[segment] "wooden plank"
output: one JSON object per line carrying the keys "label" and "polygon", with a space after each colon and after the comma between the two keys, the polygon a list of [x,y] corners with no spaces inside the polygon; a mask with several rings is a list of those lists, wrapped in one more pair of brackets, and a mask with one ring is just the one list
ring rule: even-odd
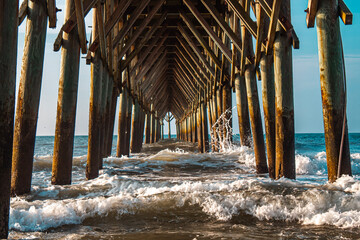
{"label": "wooden plank", "polygon": [[257,28],[256,24],[251,18],[248,12],[247,14],[245,10],[237,1],[233,0],[226,0],[226,1],[235,13],[242,21],[245,25],[249,32],[256,38],[256,34]]}
{"label": "wooden plank", "polygon": [[208,34],[218,46],[225,55],[226,57],[229,61],[230,62],[232,61],[231,52],[228,47],[224,45],[221,40],[211,28],[204,18],[191,1],[192,0],[183,0],[183,1],[185,4],[193,14],[198,21]]}
{"label": "wooden plank", "polygon": [[27,15],[28,13],[28,0],[24,0],[21,5],[19,10],[18,17],[19,21],[18,19],[18,25],[19,27]]}
{"label": "wooden plank", "polygon": [[103,13],[103,9],[99,0],[96,7],[97,9],[96,13],[97,19],[97,24],[99,35],[100,46],[101,58],[104,60],[102,61],[106,61],[107,57],[106,50],[106,44],[105,33],[104,22]]}
{"label": "wooden plank", "polygon": [[[123,16],[123,15],[133,0],[130,0],[126,1],[121,1],[120,6],[117,6],[115,10],[109,19],[109,20],[106,21],[105,28],[105,35],[107,36],[114,27],[116,23],[120,22],[119,21]],[[99,36],[97,35],[95,39],[91,45],[89,47],[89,51],[95,52],[99,45]]]}
{"label": "wooden plank", "polygon": [[49,19],[49,28],[56,28],[57,17],[56,14],[56,5],[55,0],[47,0],[47,7]]}
{"label": "wooden plank", "polygon": [[308,28],[312,28],[314,27],[316,14],[318,7],[318,0],[309,0],[308,3],[308,7],[305,11],[307,12],[306,19],[306,23]]}
{"label": "wooden plank", "polygon": [[339,0],[338,5],[339,3],[339,15],[345,25],[351,25],[352,23],[353,15],[343,0]]}
{"label": "wooden plank", "polygon": [[191,21],[183,10],[184,9],[180,9],[180,16],[191,31],[201,45],[204,49],[210,56],[211,58],[217,66],[219,68],[221,68],[221,64],[219,60],[209,46],[205,41],[202,36]]}
{"label": "wooden plank", "polygon": [[[160,8],[162,4],[163,4],[165,0],[158,0],[156,3],[156,4],[151,10],[147,16],[141,23],[139,27],[137,28],[135,32],[125,44],[125,46],[120,50],[119,57],[120,59],[124,56],[126,52],[135,41],[138,38],[145,28],[150,22],[154,16]],[[167,15],[167,13],[165,10],[164,15]],[[114,42],[113,49],[115,45],[116,46]]]}
{"label": "wooden plank", "polygon": [[274,0],[270,19],[270,23],[267,38],[268,40],[266,46],[266,54],[269,54],[273,47],[274,41],[275,40],[276,26],[278,21],[280,10],[282,0]]}
{"label": "wooden plank", "polygon": [[211,67],[209,63],[205,58],[204,56],[198,48],[191,38],[187,33],[183,27],[179,24],[178,25],[178,29],[187,42],[188,43],[195,53],[203,63],[207,69],[211,74],[213,76],[215,76],[215,70]]}
{"label": "wooden plank", "polygon": [[[84,17],[84,13],[82,0],[74,0],[75,4],[75,9],[77,22],[79,39],[80,43],[82,54],[86,54],[87,50],[86,30],[85,26]],[[49,23],[50,21],[50,13],[49,15]],[[50,2],[50,1],[51,0],[47,1]]]}

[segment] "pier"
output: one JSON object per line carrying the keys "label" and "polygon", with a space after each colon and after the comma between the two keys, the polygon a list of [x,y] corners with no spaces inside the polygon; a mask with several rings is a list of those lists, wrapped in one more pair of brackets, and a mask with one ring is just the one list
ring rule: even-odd
{"label": "pier", "polygon": [[[106,0],[65,0],[65,17],[53,46],[54,51],[61,55],[57,110],[51,182],[55,185],[71,185],[71,179],[80,61],[86,62],[91,68],[89,112],[88,147],[86,171],[86,179],[96,179],[103,166],[103,159],[111,155],[113,133],[117,131],[116,157],[127,156],[140,152],[143,144],[155,143],[164,138],[164,122],[168,123],[168,139],[174,130],[179,140],[197,143],[198,153],[220,151],[219,141],[232,135],[232,131],[224,127],[219,134],[212,134],[215,125],[231,124],[232,98],[236,97],[236,107],[241,145],[253,146],[257,174],[267,174],[274,179],[284,178],[295,179],[295,144],[293,67],[292,51],[300,51],[300,41],[291,23],[291,11],[290,0]],[[39,107],[47,30],[61,24],[57,16],[56,0],[19,1],[15,0],[3,0],[0,7],[0,190],[0,238],[7,238],[10,196],[22,195],[30,192],[38,114]],[[352,14],[343,0],[309,0],[304,16],[308,28],[317,28],[320,78],[328,175],[329,182],[333,182],[342,175],[351,175],[350,153],[346,112],[346,77],[340,24],[352,25]],[[18,27],[26,23],[25,45],[23,53],[17,51]],[[22,54],[21,74],[15,110],[16,60],[18,54]],[[87,14],[93,14],[90,39],[85,21]],[[170,129],[170,123],[174,118],[176,129]],[[115,119],[118,119],[118,129],[114,129]],[[259,91],[257,81],[262,81]],[[260,110],[260,94],[263,102]],[[115,116],[117,104],[119,115]],[[261,111],[265,114],[262,120]]]}

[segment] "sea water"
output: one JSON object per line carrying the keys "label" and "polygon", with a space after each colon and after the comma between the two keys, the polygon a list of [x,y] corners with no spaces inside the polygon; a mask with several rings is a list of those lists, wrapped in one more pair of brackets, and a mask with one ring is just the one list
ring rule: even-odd
{"label": "sea water", "polygon": [[97,179],[86,181],[85,176],[87,145],[87,136],[75,136],[72,181],[72,186],[51,186],[51,172],[54,137],[37,137],[35,153],[31,193],[25,196],[11,198],[10,221],[10,238],[43,239],[216,239],[356,239],[360,237],[360,134],[349,134],[351,157],[353,176],[344,176],[331,185],[327,180],[324,134],[296,134],[296,180],[283,179],[275,180],[270,179],[267,174],[258,175],[255,171],[255,162],[253,149],[237,145],[238,136],[234,136],[234,144],[228,144],[218,153],[199,154],[194,144],[173,139],[166,139],[154,144],[144,144],[141,154],[133,154],[129,157],[116,158],[116,136],[113,140],[112,156],[104,159],[104,168]]}

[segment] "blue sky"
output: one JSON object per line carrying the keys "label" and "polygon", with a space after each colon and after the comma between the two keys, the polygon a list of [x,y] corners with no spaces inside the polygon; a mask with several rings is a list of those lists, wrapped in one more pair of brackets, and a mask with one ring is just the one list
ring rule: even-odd
{"label": "blue sky", "polygon": [[[323,125],[319,73],[316,28],[307,29],[305,21],[306,15],[304,11],[307,7],[307,0],[292,0],[292,23],[297,34],[300,40],[300,50],[293,50],[294,95],[295,109],[295,131],[298,133],[323,132]],[[340,21],[344,49],[348,92],[348,123],[350,132],[360,132],[360,26],[359,15],[360,17],[360,1],[350,0],[345,0],[347,5],[353,13],[353,25],[346,26]],[[42,87],[37,134],[40,135],[54,135],[55,127],[58,86],[60,67],[60,52],[53,52],[52,47],[55,39],[63,22],[63,12],[58,13],[58,27],[54,30],[48,30],[46,44],[44,69]],[[85,59],[81,59],[79,81],[78,100],[75,135],[87,135],[88,127],[89,91],[90,91],[90,66],[85,64]],[[19,28],[18,57],[18,61],[17,80],[20,76],[21,62],[24,42],[25,20]],[[234,131],[238,134],[238,126],[236,112],[234,108],[233,117]],[[57,1],[58,7],[64,9],[64,0]],[[87,26],[91,26],[91,16],[89,15],[86,19]],[[259,92],[261,92],[261,82],[258,83]],[[172,131],[174,134],[175,126],[172,122]],[[115,135],[117,131],[117,121],[116,119]],[[235,96],[232,101],[235,107]],[[90,33],[89,27],[86,34]],[[167,124],[164,131],[167,132]]]}

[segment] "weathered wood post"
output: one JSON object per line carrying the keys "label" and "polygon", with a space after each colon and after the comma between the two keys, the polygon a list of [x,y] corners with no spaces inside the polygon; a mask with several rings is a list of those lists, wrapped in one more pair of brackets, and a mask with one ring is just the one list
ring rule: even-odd
{"label": "weathered wood post", "polygon": [[130,148],[130,152],[133,153],[139,153],[141,150],[141,144],[139,147],[139,138],[141,137],[142,139],[142,135],[140,136],[140,134],[141,130],[139,126],[140,126],[140,106],[137,99],[136,98],[133,105],[132,118],[131,138]]}
{"label": "weathered wood post", "polygon": [[152,102],[150,108],[151,109],[150,112],[151,110],[150,115],[151,113],[150,118],[150,143],[154,143],[154,139],[155,127],[154,110],[154,106]]}
{"label": "weathered wood post", "polygon": [[252,139],[251,132],[248,106],[246,90],[245,77],[240,75],[238,72],[235,76],[235,89],[236,97],[237,111],[239,126],[240,139],[241,145],[249,147],[251,146]]}
{"label": "weathered wood post", "polygon": [[[72,160],[74,137],[76,110],[78,84],[80,48],[77,28],[73,28],[70,33],[63,32],[63,37],[61,57],[61,69],[59,87],[57,113],[53,159],[52,172],[52,184],[60,185],[69,184],[71,183]],[[65,15],[65,21],[70,18],[71,15],[74,11],[74,2],[71,0],[66,0]]]}
{"label": "weathered wood post", "polygon": [[259,56],[256,56],[255,62],[260,63],[261,72],[262,94],[263,105],[264,115],[264,120],[266,139],[266,143],[268,163],[269,176],[274,179],[275,177],[275,93],[274,76],[273,55],[269,55],[263,54],[266,50],[266,48],[258,45],[262,40],[263,38],[268,32],[270,22],[269,18],[265,17],[265,13],[259,4],[256,7],[256,15],[258,26],[258,38],[257,47],[260,48],[263,53],[258,52]]}
{"label": "weathered wood post", "polygon": [[168,121],[168,139],[171,139],[171,123],[170,125],[171,121]]}
{"label": "weathered wood post", "polygon": [[130,94],[131,92],[128,93],[127,105],[126,122],[125,142],[125,150],[124,154],[128,156],[130,155],[130,146],[131,128],[132,111],[133,101],[132,97]]}
{"label": "weathered wood post", "polygon": [[[276,37],[274,43],[274,62],[275,84],[276,129],[276,178],[284,177],[292,179],[295,179],[295,141],[294,118],[293,84],[292,57],[292,46],[288,36],[278,22],[277,26],[277,30],[279,33]],[[281,4],[280,14],[281,14],[290,21],[291,17],[290,10],[290,0],[283,0]]]}
{"label": "weathered wood post", "polygon": [[[86,179],[93,179],[98,177],[99,171],[99,165],[101,160],[100,143],[100,118],[101,96],[102,90],[101,92],[102,73],[103,69],[102,64],[100,57],[100,49],[97,49],[95,53],[92,53],[90,93],[89,121],[88,146],[88,150],[86,172]],[[94,7],[93,18],[93,26],[92,37],[94,40],[98,33],[96,12],[98,9]]]}
{"label": "weathered wood post", "polygon": [[108,87],[109,77],[108,70],[106,64],[103,64],[102,76],[101,89],[101,95],[100,116],[101,120],[100,131],[100,148],[101,158],[99,164],[99,169],[102,169],[103,163],[103,158],[104,158],[106,154],[105,153],[106,141],[105,143],[106,137],[106,124],[107,126],[106,117],[106,107],[107,97]]}
{"label": "weathered wood post", "polygon": [[151,123],[150,118],[151,120],[151,113],[147,112],[146,114],[145,127],[145,144],[151,143],[150,142],[150,135]]}
{"label": "weathered wood post", "polygon": [[203,141],[203,150],[204,152],[208,152],[209,150],[209,139],[208,124],[207,113],[206,109],[206,105],[203,100],[202,104],[201,102],[202,118],[202,123]]}
{"label": "weathered wood post", "polygon": [[[338,15],[338,0],[330,0],[326,1],[320,0],[318,3],[318,9],[316,15],[316,19],[318,40],[319,58],[320,78],[322,98],[326,149],[328,176],[329,182],[333,182],[339,177],[344,174],[351,175],[350,151],[349,148],[348,131],[346,117],[346,109],[345,68],[341,36]],[[343,144],[341,144],[342,134],[344,134]]]}
{"label": "weathered wood post", "polygon": [[164,121],[162,118],[160,122],[161,128],[161,140],[164,140]]}
{"label": "weathered wood post", "polygon": [[[119,111],[118,130],[117,149],[116,157],[121,157],[122,155],[126,155],[125,152],[125,140],[126,142],[125,136],[126,128],[126,124],[127,118],[126,120],[127,108],[127,104],[128,106],[127,100],[127,96],[128,92],[124,87],[121,94],[120,93],[119,104]],[[124,75],[128,73],[127,70],[124,73]]]}
{"label": "weathered wood post", "polygon": [[212,142],[213,140],[212,146],[212,150],[215,152],[219,151],[219,140],[217,136],[217,131],[215,123],[216,123],[218,119],[217,103],[216,90],[213,94],[212,99],[212,120],[213,124],[212,129],[213,133],[213,137]]}
{"label": "weathered wood post", "polygon": [[16,73],[17,49],[18,17],[18,0],[3,0],[0,5],[0,77],[0,150],[0,232],[0,239],[6,239],[8,235],[8,222],[9,216],[10,194],[11,166],[13,143],[13,129],[14,119],[15,97]]}
{"label": "weathered wood post", "polygon": [[30,192],[31,187],[31,183],[36,130],[40,97],[43,67],[45,43],[47,26],[47,13],[46,4],[39,1],[29,1],[28,6],[28,14],[26,30],[26,34],[19,88],[18,101],[16,112],[13,149],[12,166],[12,172],[11,191],[12,195],[21,195]]}
{"label": "weathered wood post", "polygon": [[198,104],[197,111],[197,123],[198,139],[198,151],[201,153],[205,152],[204,151],[203,146],[203,136],[202,121],[202,117],[200,104]]}
{"label": "weathered wood post", "polygon": [[[268,171],[266,159],[265,148],[262,125],[260,110],[256,78],[255,73],[254,64],[245,64],[245,79],[247,95],[249,111],[252,132],[254,149],[255,158],[256,164],[256,169],[257,173],[267,173]],[[243,26],[241,27],[242,33],[242,38],[244,42],[246,47],[243,51],[243,58],[248,57],[252,58],[254,56],[252,40],[250,34],[246,28]],[[245,6],[245,1],[242,1],[242,5]]]}
{"label": "weathered wood post", "polygon": [[271,55],[263,55],[260,61],[261,71],[262,91],[262,95],[264,114],[264,118],[266,138],[267,157],[268,161],[269,176],[274,179],[275,177],[275,92],[274,79],[273,56]]}

